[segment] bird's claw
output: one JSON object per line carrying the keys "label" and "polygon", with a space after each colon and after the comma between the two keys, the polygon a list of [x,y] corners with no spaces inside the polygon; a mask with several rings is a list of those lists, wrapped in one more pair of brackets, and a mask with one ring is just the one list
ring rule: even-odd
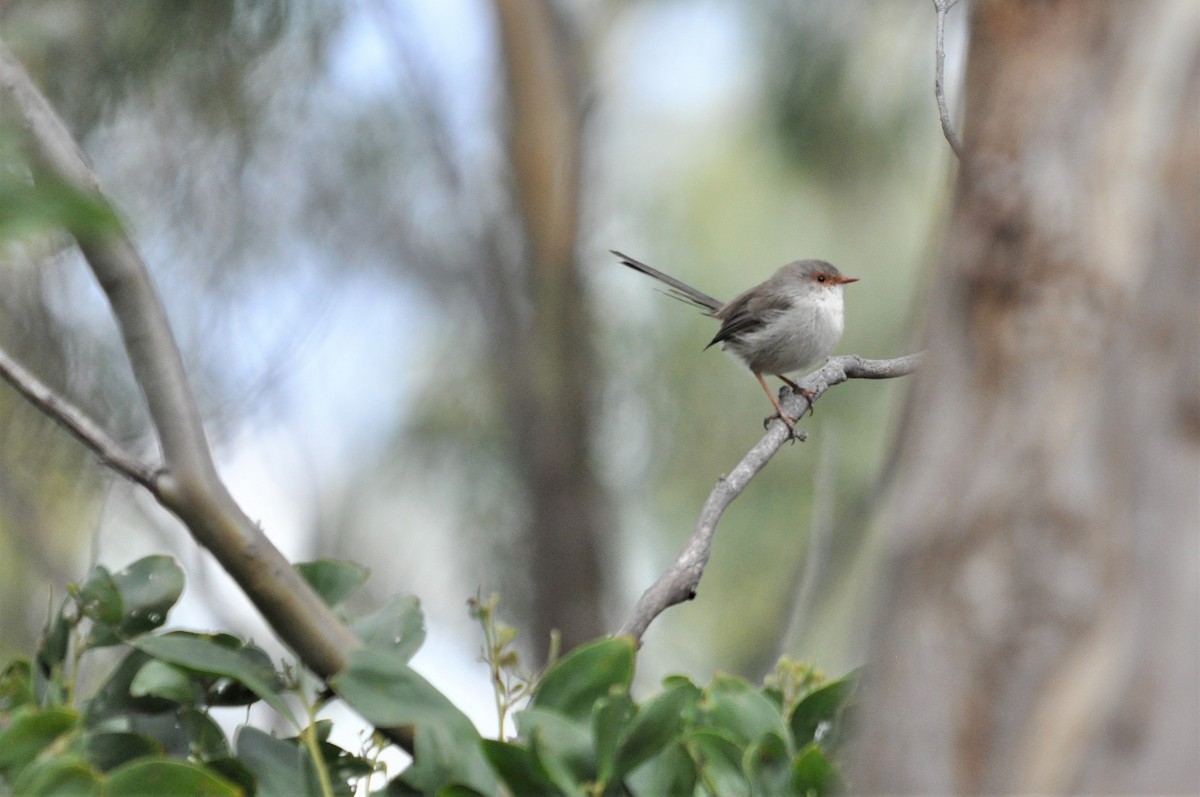
{"label": "bird's claw", "polygon": [[763,419],[763,429],[767,429],[771,422],[778,419],[784,423],[788,431],[787,441],[794,442],[798,440],[803,442],[806,438],[805,432],[798,432],[795,427],[795,423],[800,419],[793,419],[781,413],[775,413]]}

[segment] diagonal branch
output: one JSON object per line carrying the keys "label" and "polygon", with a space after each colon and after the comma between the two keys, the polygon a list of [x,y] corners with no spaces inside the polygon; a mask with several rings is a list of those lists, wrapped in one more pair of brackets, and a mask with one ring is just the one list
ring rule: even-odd
{"label": "diagonal branch", "polygon": [[957,4],[958,0],[933,0],[936,13],[935,79],[935,93],[942,129],[947,140],[956,156],[961,159],[962,153],[962,142],[953,126],[945,95],[944,76],[945,55],[944,44],[944,29],[946,15],[953,6]]}
{"label": "diagonal branch", "polygon": [[[730,473],[720,477],[701,511],[692,535],[672,565],[642,595],[630,616],[617,633],[633,637],[640,642],[650,623],[671,606],[693,599],[709,558],[717,525],[724,511],[762,469],[789,438],[789,429],[780,421],[776,421]],[[798,385],[812,392],[813,403],[829,388],[851,379],[884,379],[904,376],[916,370],[922,355],[914,354],[890,360],[870,360],[854,355],[831,357],[824,367],[801,380]],[[800,395],[785,390],[788,394],[782,402],[785,412],[796,418],[807,405]]]}
{"label": "diagonal branch", "polygon": [[[100,236],[76,236],[78,244],[112,308],[138,384],[144,394],[163,455],[163,467],[147,484],[159,502],[183,521],[198,542],[209,549],[234,578],[277,633],[316,674],[327,678],[346,666],[349,651],[362,643],[333,613],[233,499],[216,472],[201,421],[166,314],[144,261],[126,232],[119,228]],[[36,178],[47,175],[77,189],[100,196],[98,182],[78,144],[14,56],[0,42],[0,97],[22,123]],[[84,442],[99,440],[96,425],[79,424],[75,415],[72,433],[89,432]],[[46,410],[53,402],[34,402]],[[54,416],[63,423],[63,412]]]}
{"label": "diagonal branch", "polygon": [[17,362],[5,351],[0,348],[0,377],[11,385],[31,403],[69,432],[97,455],[101,461],[129,479],[155,492],[156,471],[126,451],[92,419],[81,410],[60,396]]}

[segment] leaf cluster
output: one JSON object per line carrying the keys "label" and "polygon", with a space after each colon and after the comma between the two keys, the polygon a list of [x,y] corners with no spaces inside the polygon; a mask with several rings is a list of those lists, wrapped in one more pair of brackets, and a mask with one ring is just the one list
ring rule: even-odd
{"label": "leaf cluster", "polygon": [[[516,737],[484,740],[466,715],[408,664],[425,637],[420,606],[411,596],[396,597],[371,614],[350,621],[365,644],[327,685],[314,682],[289,663],[277,663],[258,646],[227,633],[208,634],[162,628],[184,587],[184,575],[172,558],[151,555],[114,574],[100,565],[79,585],[72,585],[49,619],[35,657],[13,661],[0,676],[0,794],[45,795],[209,794],[214,795],[526,795],[822,795],[841,788],[842,780],[833,758],[845,737],[854,678],[828,682],[807,667],[784,663],[762,689],[725,675],[703,688],[683,677],[667,678],[660,693],[639,704],[630,693],[636,650],[631,638],[602,639],[577,648],[537,676],[507,677],[520,663],[506,652],[514,632],[487,634],[496,599],[472,602],[472,612],[484,622],[495,685],[507,708],[524,696],[528,701],[515,717]],[[385,743],[379,734],[354,753],[329,741],[333,723],[316,716],[332,700],[342,700],[378,728],[412,730],[413,763],[390,780],[378,757]],[[338,613],[368,574],[355,563],[322,560],[297,566],[309,583]],[[262,703],[295,732],[281,737],[244,723],[230,739],[210,713],[217,707],[246,707]],[[121,650],[120,659],[89,697],[75,694],[81,664],[88,653],[105,647]]]}

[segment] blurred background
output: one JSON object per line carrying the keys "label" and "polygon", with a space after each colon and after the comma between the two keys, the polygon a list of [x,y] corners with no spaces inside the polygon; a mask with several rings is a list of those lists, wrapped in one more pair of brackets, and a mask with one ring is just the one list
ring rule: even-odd
{"label": "blurred background", "polygon": [[[531,665],[543,656],[553,627],[568,646],[617,629],[639,595],[676,555],[713,483],[758,440],[769,406],[751,376],[731,359],[704,349],[715,323],[662,294],[607,253],[616,248],[725,299],[795,258],[822,257],[861,281],[847,289],[847,332],[837,352],[892,358],[915,348],[915,321],[951,168],[932,93],[934,12],[929,4],[852,0],[576,0],[545,5],[527,0],[284,0],[126,3],[115,0],[9,0],[0,4],[0,33],[81,141],[151,267],[183,350],[225,481],[247,511],[294,561],[330,555],[370,566],[369,602],[410,591],[423,601],[429,640],[413,664],[492,733],[491,693],[466,599],[495,591]],[[697,600],[669,611],[650,628],[638,666],[643,691],[674,671],[706,681],[718,669],[760,679],[784,653],[838,674],[863,661],[863,622],[877,559],[868,520],[905,383],[853,381],[831,392],[804,425],[810,440],[785,448],[725,515]],[[174,626],[236,629],[270,646],[271,635],[234,585],[149,496],[112,475],[6,386],[0,391],[0,655],[31,652],[52,596],[98,561],[116,569],[151,551],[176,555],[190,577]],[[40,230],[8,229],[0,246],[0,344],[150,460],[158,453],[106,304],[67,238]],[[961,14],[949,16],[948,55],[952,90],[961,60]],[[8,136],[0,193],[19,184]]]}

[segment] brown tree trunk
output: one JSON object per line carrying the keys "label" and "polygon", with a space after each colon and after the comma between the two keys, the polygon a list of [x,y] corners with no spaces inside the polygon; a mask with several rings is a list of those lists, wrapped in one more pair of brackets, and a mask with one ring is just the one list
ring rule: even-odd
{"label": "brown tree trunk", "polygon": [[975,0],[971,6],[963,158],[952,215],[927,314],[928,363],[914,382],[884,516],[892,531],[852,784],[862,793],[1200,793],[1200,304],[1200,6],[1192,0],[1105,2],[1098,0]]}
{"label": "brown tree trunk", "polygon": [[515,194],[524,227],[530,316],[520,327],[519,339],[502,343],[516,348],[509,360],[514,365],[501,379],[530,503],[529,545],[533,604],[533,644],[540,649],[554,628],[561,632],[564,650],[602,633],[600,538],[601,491],[591,468],[589,408],[594,405],[594,362],[587,305],[575,255],[579,208],[582,115],[575,64],[567,36],[547,2],[496,0],[495,5],[508,82],[510,106],[510,152]]}

